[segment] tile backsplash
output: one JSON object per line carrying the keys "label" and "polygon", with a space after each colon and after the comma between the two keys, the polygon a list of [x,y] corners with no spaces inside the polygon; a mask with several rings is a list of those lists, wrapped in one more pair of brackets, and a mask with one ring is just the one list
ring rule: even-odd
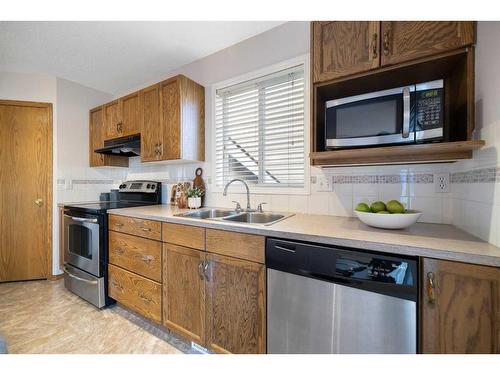
{"label": "tile backsplash", "polygon": [[[437,223],[451,223],[450,193],[435,193],[434,173],[449,173],[449,164],[403,166],[357,167],[348,167],[327,169],[311,168],[310,194],[251,194],[251,204],[254,208],[259,202],[267,202],[265,209],[276,211],[337,215],[342,216],[354,216],[353,210],[358,203],[363,202],[370,203],[377,200],[387,201],[393,199],[398,199],[408,208],[417,209],[425,212],[419,221]],[[212,206],[229,207],[234,206],[233,199],[244,204],[246,199],[245,194],[237,193],[230,193],[225,197],[219,192],[212,192],[209,187],[207,194],[207,203]],[[325,178],[330,181],[332,188],[330,192],[319,191],[318,178]]]}

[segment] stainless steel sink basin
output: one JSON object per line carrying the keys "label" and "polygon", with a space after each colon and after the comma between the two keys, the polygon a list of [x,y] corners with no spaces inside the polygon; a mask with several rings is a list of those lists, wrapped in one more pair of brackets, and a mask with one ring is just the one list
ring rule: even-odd
{"label": "stainless steel sink basin", "polygon": [[188,218],[201,219],[232,222],[239,223],[270,225],[294,215],[292,214],[286,214],[254,212],[239,212],[232,210],[230,210],[211,208],[203,209],[176,214],[175,216]]}
{"label": "stainless steel sink basin", "polygon": [[211,209],[203,209],[201,210],[191,211],[180,214],[174,215],[177,216],[188,217],[192,218],[203,219],[209,219],[220,218],[238,214],[237,213],[237,212],[233,210]]}
{"label": "stainless steel sink basin", "polygon": [[241,214],[222,218],[222,220],[227,221],[238,222],[252,224],[269,224],[274,223],[292,215],[277,214],[269,213],[250,212],[246,212]]}

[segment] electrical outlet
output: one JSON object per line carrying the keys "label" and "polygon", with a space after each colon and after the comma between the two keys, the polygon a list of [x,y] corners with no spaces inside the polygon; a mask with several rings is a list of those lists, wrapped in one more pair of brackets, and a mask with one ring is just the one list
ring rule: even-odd
{"label": "electrical outlet", "polygon": [[434,178],[435,192],[438,193],[448,193],[450,188],[450,174],[448,173],[436,173],[438,174],[434,174]]}
{"label": "electrical outlet", "polygon": [[317,191],[320,192],[331,192],[332,190],[332,184],[331,177],[321,176],[317,176]]}

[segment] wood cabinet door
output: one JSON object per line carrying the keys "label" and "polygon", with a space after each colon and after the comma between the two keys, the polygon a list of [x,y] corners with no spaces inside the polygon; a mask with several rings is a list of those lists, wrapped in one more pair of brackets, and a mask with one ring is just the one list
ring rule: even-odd
{"label": "wood cabinet door", "polygon": [[206,287],[207,285],[207,347],[214,352],[223,353],[246,353],[251,354],[266,353],[266,302],[265,279],[265,265],[214,254],[208,253],[207,257],[208,265]]}
{"label": "wood cabinet door", "polygon": [[421,304],[422,353],[500,353],[500,268],[474,265],[455,262],[437,260],[424,258],[422,262],[422,277]]}
{"label": "wood cabinet door", "polygon": [[379,67],[380,63],[380,55],[379,51],[380,41],[380,22],[376,21],[337,21],[333,22],[312,22],[312,40],[311,47],[312,51],[313,73],[313,79],[315,83],[329,80],[365,71]]}
{"label": "wood cabinet door", "polygon": [[141,161],[153,161],[160,160],[161,156],[159,149],[159,145],[162,141],[162,133],[160,123],[160,85],[158,84],[142,90],[140,94],[141,132]]}
{"label": "wood cabinet door", "polygon": [[121,119],[122,123],[118,129],[120,136],[124,136],[138,134],[140,131],[140,123],[139,100],[139,91],[126,96],[120,99],[121,103]]}
{"label": "wood cabinet door", "polygon": [[181,113],[180,90],[180,81],[178,77],[170,79],[161,83],[160,97],[161,99],[160,121],[163,136],[159,146],[161,160],[172,160],[181,158]]}
{"label": "wood cabinet door", "polygon": [[121,123],[120,103],[119,99],[112,102],[104,105],[104,125],[105,129],[104,134],[104,139],[110,139],[115,138],[120,136],[119,128]]}
{"label": "wood cabinet door", "polygon": [[103,111],[104,113],[103,107],[99,107],[94,109],[89,112],[89,159],[90,167],[103,166],[104,164],[104,154],[95,153],[94,150],[103,147],[103,128],[104,120]]}
{"label": "wood cabinet door", "polygon": [[200,344],[204,346],[205,340],[205,282],[203,272],[205,253],[201,251],[175,245],[165,243],[163,246],[163,324],[170,329],[184,337]]}
{"label": "wood cabinet door", "polygon": [[419,58],[459,48],[474,43],[474,22],[454,21],[382,21],[381,26],[381,64],[384,65],[394,64]]}

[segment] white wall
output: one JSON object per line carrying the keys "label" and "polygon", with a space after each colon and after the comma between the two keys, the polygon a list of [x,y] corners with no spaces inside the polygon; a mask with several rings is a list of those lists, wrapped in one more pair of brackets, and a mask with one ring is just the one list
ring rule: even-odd
{"label": "white wall", "polygon": [[98,199],[100,192],[108,190],[124,178],[126,173],[124,169],[100,169],[90,168],[88,162],[88,110],[104,102],[112,99],[112,95],[108,94],[65,80],[50,76],[35,74],[27,74],[8,72],[0,72],[0,99],[46,102],[53,104],[53,251],[53,271],[59,274],[58,237],[59,229],[57,203],[71,201],[93,200]]}
{"label": "white wall", "polygon": [[499,161],[500,151],[500,107],[499,103],[500,93],[500,50],[499,46],[500,34],[500,22],[478,22],[477,34],[475,90],[476,88],[476,120],[475,139],[482,139],[486,141],[486,146],[475,152],[472,160],[455,163],[453,167],[457,181],[453,185],[453,223],[465,230],[500,247],[500,165]]}
{"label": "white wall", "polygon": [[[311,168],[312,181],[309,194],[303,195],[252,194],[252,205],[262,202],[268,202],[266,209],[285,211],[352,216],[355,205],[361,201],[400,199],[409,206],[423,210],[422,221],[441,223],[451,223],[451,212],[447,202],[450,194],[435,193],[431,174],[448,170],[448,164],[438,165],[374,167],[362,168],[340,168],[323,170],[316,168]],[[212,132],[214,125],[212,119],[212,85],[284,61],[309,53],[310,34],[309,22],[289,22],[164,75],[122,94],[128,93],[179,73],[184,74],[205,86],[206,90],[206,162],[193,165],[175,166],[156,165],[147,166],[134,159],[127,178],[158,178],[168,181],[194,178],[194,169],[199,165],[203,167],[205,180],[211,180]],[[232,192],[226,197],[212,191],[213,186],[208,185],[207,204],[215,206],[228,207],[232,205],[231,201],[237,199],[243,204],[246,198],[243,194],[235,193],[237,186],[231,187]],[[318,192],[316,181],[321,175],[331,179],[335,176],[344,182],[334,184],[333,192]]]}

